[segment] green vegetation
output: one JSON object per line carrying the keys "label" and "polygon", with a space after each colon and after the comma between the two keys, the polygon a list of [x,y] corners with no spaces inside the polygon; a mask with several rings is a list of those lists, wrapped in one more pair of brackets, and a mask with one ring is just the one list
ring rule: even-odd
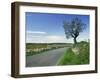
{"label": "green vegetation", "polygon": [[70,46],[72,46],[72,44],[68,43],[26,43],[26,56],[29,56],[42,53],[43,52],[51,50],[65,47]]}
{"label": "green vegetation", "polygon": [[84,41],[83,41],[79,43],[78,43],[71,48],[70,48],[67,50],[66,51],[62,57],[59,61],[57,65],[72,65],[85,64],[89,64],[89,43]]}

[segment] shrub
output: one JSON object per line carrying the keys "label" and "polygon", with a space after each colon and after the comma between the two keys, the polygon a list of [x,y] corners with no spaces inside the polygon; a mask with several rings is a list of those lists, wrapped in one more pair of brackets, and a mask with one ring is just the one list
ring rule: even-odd
{"label": "shrub", "polygon": [[[58,65],[71,65],[84,64],[89,64],[89,43],[87,42],[81,41],[83,42],[81,42],[77,44],[75,44],[77,45],[73,47],[68,49],[67,51],[66,49],[66,51],[61,59],[59,60]],[[77,47],[79,49],[79,53],[78,54],[74,53],[72,49]]]}

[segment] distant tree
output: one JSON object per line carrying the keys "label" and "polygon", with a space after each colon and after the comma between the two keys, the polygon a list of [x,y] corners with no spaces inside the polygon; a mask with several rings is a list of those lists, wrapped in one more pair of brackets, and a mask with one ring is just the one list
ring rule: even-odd
{"label": "distant tree", "polygon": [[66,38],[70,39],[68,38],[73,38],[74,42],[75,45],[77,42],[77,37],[79,36],[80,32],[82,32],[86,27],[85,28],[86,24],[85,24],[81,21],[82,20],[76,17],[71,20],[73,21],[68,22],[64,21],[63,26],[65,31],[66,37]]}

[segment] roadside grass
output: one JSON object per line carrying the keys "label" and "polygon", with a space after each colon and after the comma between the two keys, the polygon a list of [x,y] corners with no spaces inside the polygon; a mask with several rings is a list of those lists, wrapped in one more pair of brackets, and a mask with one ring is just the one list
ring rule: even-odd
{"label": "roadside grass", "polygon": [[47,48],[41,50],[35,51],[26,52],[26,56],[30,56],[43,53],[43,52],[52,50],[60,48],[64,48],[62,47],[53,47],[49,49],[45,49]]}
{"label": "roadside grass", "polygon": [[57,48],[54,48],[50,49],[44,49],[40,51],[34,51],[26,52],[26,56],[30,56],[38,54],[41,54],[42,52],[49,51],[54,49],[58,49]]}
{"label": "roadside grass", "polygon": [[[75,45],[71,48],[70,48],[67,50],[66,51],[59,61],[58,60],[57,65],[72,65],[85,64],[89,64],[89,43],[84,41],[81,42],[76,45]],[[74,48],[78,48],[79,50],[79,54],[76,54],[72,49]]]}
{"label": "roadside grass", "polygon": [[37,51],[34,51],[34,49],[28,52],[26,52],[26,56],[30,56],[42,53],[43,52],[52,50],[60,48],[64,48],[62,47],[53,47],[49,48],[44,48],[40,49],[42,48],[37,48]]}
{"label": "roadside grass", "polygon": [[26,56],[30,56],[42,53],[43,52],[47,51],[48,50],[44,50],[36,52],[34,51],[26,52]]}
{"label": "roadside grass", "polygon": [[30,56],[42,53],[46,51],[53,50],[54,49],[63,48],[68,46],[72,46],[72,44],[68,43],[48,43],[50,44],[46,43],[26,43],[26,56]]}

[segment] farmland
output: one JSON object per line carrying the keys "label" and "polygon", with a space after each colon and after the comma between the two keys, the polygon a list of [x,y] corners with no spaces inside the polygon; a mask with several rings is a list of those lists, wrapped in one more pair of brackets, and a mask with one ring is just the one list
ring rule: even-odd
{"label": "farmland", "polygon": [[65,47],[69,47],[73,45],[70,43],[26,43],[26,55],[28,56],[42,53],[43,52],[51,50]]}
{"label": "farmland", "polygon": [[68,43],[27,43],[26,46],[26,67],[45,66],[50,66],[54,65],[58,66],[63,65],[76,65],[85,64],[89,64],[89,42],[82,41],[80,42],[75,45]]}

